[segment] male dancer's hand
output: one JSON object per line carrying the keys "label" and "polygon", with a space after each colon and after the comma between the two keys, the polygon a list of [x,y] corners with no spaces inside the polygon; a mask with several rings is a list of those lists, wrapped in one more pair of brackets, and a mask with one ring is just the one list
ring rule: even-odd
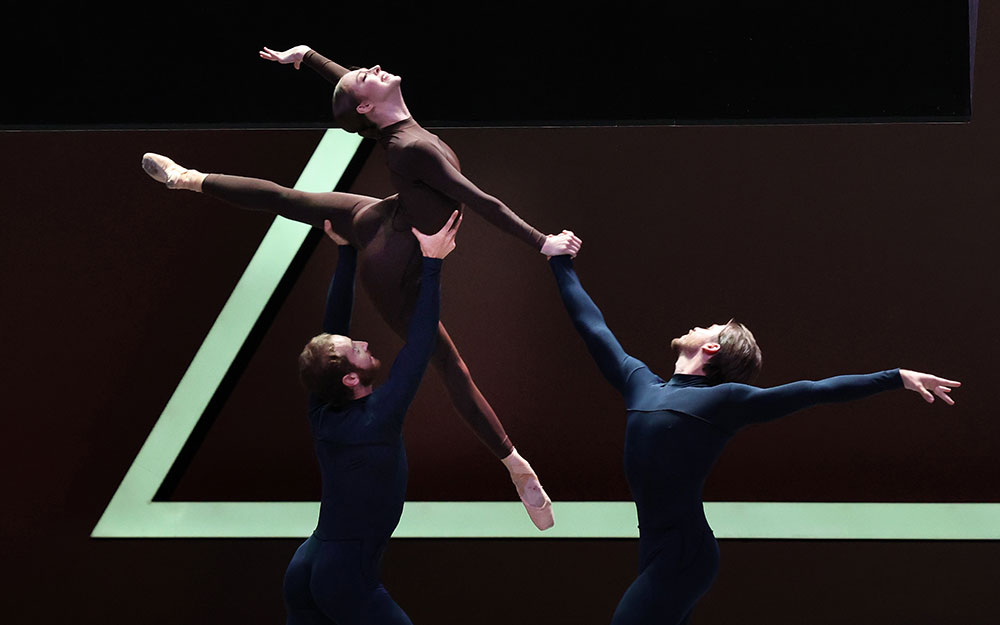
{"label": "male dancer's hand", "polygon": [[571,231],[567,230],[563,230],[560,234],[556,235],[549,234],[540,251],[544,255],[548,258],[561,255],[569,255],[574,258],[582,247],[582,240]]}
{"label": "male dancer's hand", "polygon": [[961,386],[960,382],[946,379],[933,375],[910,370],[900,369],[900,374],[905,388],[920,394],[926,402],[933,403],[935,394],[949,405],[954,405],[954,400],[947,394],[953,389]]}
{"label": "male dancer's hand", "polygon": [[456,209],[442,228],[435,235],[426,235],[415,228],[411,227],[412,232],[419,242],[424,257],[444,259],[456,247],[455,238],[463,217]]}
{"label": "male dancer's hand", "polygon": [[271,61],[275,61],[281,64],[287,64],[292,63],[296,70],[300,69],[300,65],[306,53],[312,49],[308,46],[304,45],[299,45],[284,51],[277,51],[264,47],[259,53],[260,58]]}
{"label": "male dancer's hand", "polygon": [[330,220],[324,220],[324,230],[329,238],[335,242],[339,246],[349,245],[349,241],[337,234],[333,229]]}

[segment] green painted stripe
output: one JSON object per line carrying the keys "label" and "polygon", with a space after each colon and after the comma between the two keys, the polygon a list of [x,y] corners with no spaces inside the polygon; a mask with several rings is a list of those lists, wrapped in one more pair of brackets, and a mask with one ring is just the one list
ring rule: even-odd
{"label": "green painted stripe", "polygon": [[[1000,504],[958,504],[707,502],[705,511],[718,539],[763,539],[1000,540]],[[631,502],[559,502],[555,504],[556,526],[542,533],[532,525],[519,502],[407,502],[395,538],[637,538],[635,507]],[[92,535],[96,537],[160,538],[195,537],[236,538],[304,538],[314,529],[319,509],[318,502],[149,502],[132,508],[133,515],[119,517],[114,525],[100,525]]]}

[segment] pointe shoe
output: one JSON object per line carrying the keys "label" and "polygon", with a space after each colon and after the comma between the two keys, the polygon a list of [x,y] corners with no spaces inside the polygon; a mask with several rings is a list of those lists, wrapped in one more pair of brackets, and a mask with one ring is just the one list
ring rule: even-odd
{"label": "pointe shoe", "polygon": [[148,175],[159,182],[164,183],[166,187],[172,189],[177,188],[181,175],[187,171],[169,158],[155,153],[145,153],[142,159],[142,168]]}
{"label": "pointe shoe", "polygon": [[538,529],[543,531],[550,528],[554,525],[554,517],[551,500],[542,487],[535,473],[521,474],[512,473],[511,478],[516,487],[519,496],[531,520]]}
{"label": "pointe shoe", "polygon": [[554,517],[551,500],[543,489],[537,476],[528,462],[519,455],[515,449],[511,454],[502,461],[508,469],[519,496],[530,518],[539,530],[546,530],[554,525]]}

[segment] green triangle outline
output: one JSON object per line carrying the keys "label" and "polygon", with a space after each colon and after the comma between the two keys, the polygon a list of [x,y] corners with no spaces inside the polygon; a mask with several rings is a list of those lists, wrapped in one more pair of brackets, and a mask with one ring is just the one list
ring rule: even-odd
{"label": "green triangle outline", "polygon": [[[309,226],[276,217],[91,534],[94,538],[300,538],[310,535],[318,516],[319,502],[206,502],[154,501],[153,498],[309,231]],[[707,502],[706,512],[718,538],[814,539],[1000,539],[1000,504],[938,504],[755,502]],[[633,502],[556,502],[557,526],[543,533],[536,531],[518,502],[408,502],[394,536],[418,538],[637,538],[637,518]],[[328,191],[336,186],[362,142],[358,136],[337,130],[327,130],[293,188],[302,191]]]}

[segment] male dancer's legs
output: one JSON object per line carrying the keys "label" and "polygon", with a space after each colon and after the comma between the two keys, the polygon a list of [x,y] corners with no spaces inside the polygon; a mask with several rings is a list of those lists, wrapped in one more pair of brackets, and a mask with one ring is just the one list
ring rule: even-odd
{"label": "male dancer's legs", "polygon": [[717,542],[703,517],[680,522],[674,527],[660,531],[640,530],[640,557],[639,574],[622,597],[612,619],[612,625],[683,625],[687,623],[697,602],[709,589],[718,572],[719,554]]}
{"label": "male dancer's legs", "polygon": [[312,535],[297,550],[285,574],[284,589],[288,625],[412,625],[411,621],[380,583],[378,573],[381,559],[388,537],[383,539],[321,540]]}

